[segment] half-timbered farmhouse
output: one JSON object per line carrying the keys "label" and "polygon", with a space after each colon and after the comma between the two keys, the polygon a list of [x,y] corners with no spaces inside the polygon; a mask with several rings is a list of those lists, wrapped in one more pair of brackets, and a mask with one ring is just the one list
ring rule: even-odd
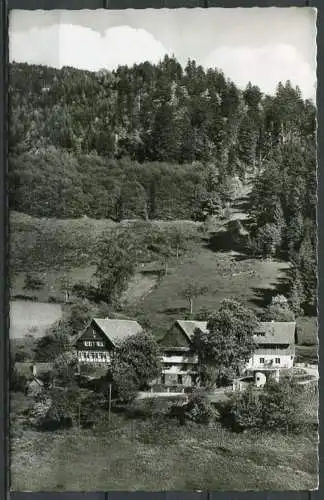
{"label": "half-timbered farmhouse", "polygon": [[142,332],[142,328],[138,322],[132,320],[114,319],[109,319],[93,318],[90,323],[80,335],[77,340],[75,346],[78,353],[78,359],[80,363],[105,364],[109,364],[111,354],[117,343],[123,341],[128,337]]}

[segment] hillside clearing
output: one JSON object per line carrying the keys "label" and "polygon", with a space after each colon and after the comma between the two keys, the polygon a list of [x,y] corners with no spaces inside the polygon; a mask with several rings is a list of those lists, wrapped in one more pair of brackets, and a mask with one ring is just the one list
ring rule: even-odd
{"label": "hillside clearing", "polygon": [[41,303],[28,301],[11,301],[10,306],[10,338],[15,339],[23,338],[28,334],[32,335],[36,338],[43,336],[48,328],[50,326],[62,316],[62,309],[60,304]]}
{"label": "hillside clearing", "polygon": [[218,426],[207,430],[203,427],[180,428],[176,424],[160,430],[160,438],[153,445],[151,423],[123,421],[120,416],[113,420],[110,430],[96,432],[74,431],[47,433],[28,431],[14,437],[12,442],[11,485],[13,490],[53,491],[126,490],[138,491],[193,490],[201,489],[222,490],[308,490],[317,487],[317,436],[251,435],[236,435]]}
{"label": "hillside clearing", "polygon": [[143,299],[142,312],[147,315],[152,323],[165,327],[173,321],[184,315],[188,308],[186,301],[180,296],[189,281],[195,281],[208,288],[207,294],[197,298],[195,302],[195,311],[202,307],[212,310],[217,309],[221,301],[226,298],[236,299],[260,312],[264,306],[265,301],[264,294],[274,292],[276,287],[284,276],[289,264],[283,262],[252,259],[238,260],[238,255],[234,252],[212,252],[208,249],[201,247],[194,256],[172,267],[156,288]]}

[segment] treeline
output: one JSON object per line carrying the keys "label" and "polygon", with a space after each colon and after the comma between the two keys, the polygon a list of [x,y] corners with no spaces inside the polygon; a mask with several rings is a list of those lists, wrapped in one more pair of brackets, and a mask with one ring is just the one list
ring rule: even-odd
{"label": "treeline", "polygon": [[279,255],[292,263],[289,272],[289,290],[290,302],[295,314],[300,315],[302,311],[312,315],[317,315],[317,224],[316,217],[317,195],[316,160],[315,137],[306,141],[289,141],[274,150],[265,170],[258,177],[251,196],[251,216],[254,224],[251,233],[254,238],[254,248],[264,256]]}
{"label": "treeline", "polygon": [[198,217],[203,204],[203,212],[217,209],[231,197],[231,183],[234,177],[243,179],[247,173],[264,168],[273,148],[287,141],[302,143],[315,140],[315,109],[311,102],[302,100],[299,90],[292,88],[291,83],[279,84],[275,97],[264,96],[258,87],[249,84],[243,92],[217,69],[204,69],[191,60],[184,69],[175,59],[166,56],[159,64],[144,63],[130,67],[123,66],[114,71],[87,72],[68,67],[57,69],[13,63],[10,67],[9,101],[10,105],[9,172],[10,208],[36,216],[59,217],[79,217],[83,215],[118,219],[135,217],[170,219]]}
{"label": "treeline", "polygon": [[127,159],[118,160],[99,156],[95,153],[76,157],[70,153],[52,146],[37,152],[27,152],[11,158],[9,169],[9,193],[10,205],[13,210],[40,217],[75,218],[86,216],[93,218],[110,218],[116,221],[135,218],[146,219],[189,219],[199,209],[200,203],[199,195],[204,189],[205,174],[202,165],[173,165],[165,163],[140,163]]}

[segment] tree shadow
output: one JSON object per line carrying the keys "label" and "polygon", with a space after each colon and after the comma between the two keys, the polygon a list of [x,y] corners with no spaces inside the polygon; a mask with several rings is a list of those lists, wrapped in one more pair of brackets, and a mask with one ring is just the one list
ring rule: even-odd
{"label": "tree shadow", "polygon": [[244,197],[236,200],[235,207],[238,210],[244,212],[248,214],[250,210],[251,206],[250,200],[245,197]]}
{"label": "tree shadow", "polygon": [[230,252],[234,252],[237,254],[233,257],[238,261],[241,261],[249,259],[253,256],[253,253],[250,247],[249,248],[248,236],[244,236],[237,234],[228,228],[228,229],[212,233],[209,238],[205,238],[205,247],[213,252],[218,252],[223,253]]}
{"label": "tree shadow", "polygon": [[159,313],[161,313],[172,316],[173,315],[182,315],[188,312],[188,308],[186,307],[171,307],[159,311]]}
{"label": "tree shadow", "polygon": [[252,290],[255,296],[254,298],[250,299],[250,303],[251,302],[259,307],[264,308],[270,304],[274,296],[277,295],[275,289],[269,287],[265,288],[261,287],[253,287]]}
{"label": "tree shadow", "polygon": [[285,273],[286,275],[282,277],[279,277],[277,281],[273,283],[271,283],[269,287],[256,287],[252,288],[255,297],[249,301],[260,307],[264,308],[270,304],[273,298],[278,295],[284,295],[286,298],[289,294],[289,283],[287,273]]}

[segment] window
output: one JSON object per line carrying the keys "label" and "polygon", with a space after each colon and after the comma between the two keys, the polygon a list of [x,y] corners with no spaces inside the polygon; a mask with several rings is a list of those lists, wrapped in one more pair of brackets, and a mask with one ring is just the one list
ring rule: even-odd
{"label": "window", "polygon": [[260,364],[264,364],[265,360],[264,358],[259,358],[259,362]]}
{"label": "window", "polygon": [[162,374],[161,379],[161,384],[164,385],[165,385],[165,376],[166,375]]}
{"label": "window", "polygon": [[183,380],[182,375],[178,375],[177,378],[177,382],[180,386],[181,385],[183,384]]}
{"label": "window", "polygon": [[96,343],[98,347],[103,347],[104,345],[102,341],[97,341]]}
{"label": "window", "polygon": [[275,362],[276,364],[280,364],[281,360],[280,358],[275,358]]}

